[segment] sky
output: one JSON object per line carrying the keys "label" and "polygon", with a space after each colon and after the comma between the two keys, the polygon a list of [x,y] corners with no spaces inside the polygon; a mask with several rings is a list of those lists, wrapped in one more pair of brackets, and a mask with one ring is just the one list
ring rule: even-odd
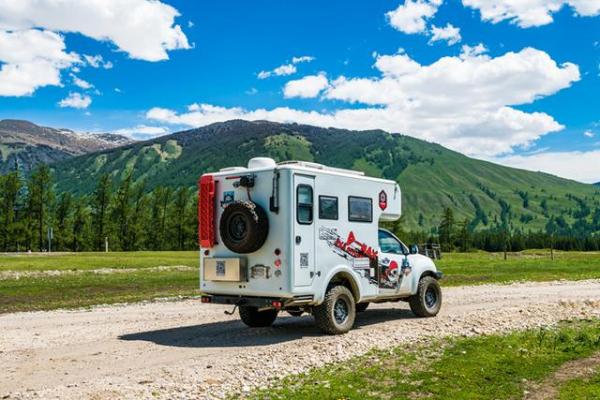
{"label": "sky", "polygon": [[254,1],[116,0],[0,0],[0,118],[26,119],[41,125],[91,132],[116,132],[142,140],[233,118],[302,123],[351,129],[382,129],[441,144],[464,154],[514,167],[543,171],[583,182],[600,182],[600,0],[385,0],[356,1],[346,0],[287,2],[271,0]]}

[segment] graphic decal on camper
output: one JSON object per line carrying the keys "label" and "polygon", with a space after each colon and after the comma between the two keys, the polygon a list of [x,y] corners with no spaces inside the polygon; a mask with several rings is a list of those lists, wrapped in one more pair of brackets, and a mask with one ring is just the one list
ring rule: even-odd
{"label": "graphic decal on camper", "polygon": [[396,288],[399,280],[400,276],[399,270],[397,262],[386,257],[379,261],[380,272],[381,270],[380,279],[380,287],[392,289]]}
{"label": "graphic decal on camper", "polygon": [[388,204],[387,195],[385,191],[383,190],[379,193],[378,197],[379,201],[379,206],[381,210],[385,210],[386,209]]}
{"label": "graphic decal on camper", "polygon": [[397,261],[391,260],[387,257],[380,259],[377,251],[370,246],[357,240],[353,232],[349,232],[348,236],[345,241],[335,228],[319,227],[319,239],[325,241],[334,253],[350,261],[353,269],[358,271],[362,271],[363,276],[368,279],[370,283],[385,289],[397,289],[401,282],[401,278],[405,268],[401,269]]}
{"label": "graphic decal on camper", "polygon": [[357,240],[356,239],[354,234],[351,230],[346,240],[341,237],[335,228],[319,227],[319,239],[325,240],[335,253],[345,258],[358,258],[377,259],[378,252],[371,247]]}

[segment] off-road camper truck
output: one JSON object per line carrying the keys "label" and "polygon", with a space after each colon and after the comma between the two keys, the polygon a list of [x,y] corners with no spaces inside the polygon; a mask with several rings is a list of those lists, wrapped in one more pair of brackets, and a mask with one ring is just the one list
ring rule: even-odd
{"label": "off-road camper truck", "polygon": [[203,302],[233,304],[238,306],[242,321],[252,327],[269,326],[283,309],[292,315],[300,315],[304,312],[312,313],[318,326],[325,332],[331,334],[344,333],[353,327],[356,312],[364,311],[370,302],[407,300],[416,315],[424,317],[436,315],[441,307],[441,291],[437,281],[441,276],[432,260],[419,254],[416,248],[409,249],[390,232],[379,228],[379,222],[397,220],[401,213],[401,192],[397,182],[363,176],[363,172],[327,167],[317,163],[289,161],[277,164],[270,158],[253,158],[246,167],[232,167],[205,174],[199,179],[199,236],[201,251],[200,287]]}

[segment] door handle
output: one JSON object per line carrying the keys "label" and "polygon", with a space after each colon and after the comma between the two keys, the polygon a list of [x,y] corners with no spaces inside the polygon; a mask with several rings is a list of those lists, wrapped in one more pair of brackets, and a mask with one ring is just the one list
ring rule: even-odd
{"label": "door handle", "polygon": [[300,244],[302,239],[301,240],[301,236],[296,236],[295,238],[295,242],[296,244]]}

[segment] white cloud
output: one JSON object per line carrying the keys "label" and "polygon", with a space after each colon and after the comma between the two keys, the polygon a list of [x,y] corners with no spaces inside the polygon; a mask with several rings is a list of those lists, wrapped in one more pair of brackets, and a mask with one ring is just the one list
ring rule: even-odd
{"label": "white cloud", "polygon": [[273,76],[286,76],[294,74],[298,71],[296,65],[302,63],[306,63],[314,61],[316,57],[310,56],[299,56],[297,57],[293,57],[291,63],[287,63],[268,71],[264,70],[259,72],[257,76],[259,80],[260,79],[265,79],[269,78]]}
{"label": "white cloud", "polygon": [[304,98],[310,98],[318,96],[322,91],[328,87],[328,80],[323,72],[322,74],[306,76],[300,79],[287,82],[284,88],[284,97],[289,98],[297,97]]}
{"label": "white cloud", "polygon": [[122,90],[120,88],[116,87],[115,86],[114,91],[117,93],[122,93]]}
{"label": "white cloud", "polygon": [[170,133],[170,131],[167,127],[161,126],[150,126],[141,124],[134,127],[118,129],[111,133],[123,135],[133,139],[140,140],[145,140],[165,135]]}
{"label": "white cloud", "polygon": [[298,57],[293,57],[292,59],[292,63],[295,64],[311,62],[315,60],[315,57],[311,56],[300,56]]}
{"label": "white cloud", "polygon": [[96,56],[88,55],[83,55],[83,57],[85,61],[90,67],[94,68],[98,68],[111,69],[113,66],[112,62],[108,61],[105,61],[101,55],[94,55]]}
{"label": "white cloud", "polygon": [[[296,95],[317,97],[321,91],[322,98],[356,104],[353,108],[342,108],[329,112],[304,111],[281,107],[269,110],[265,109],[247,110],[240,108],[226,108],[205,104],[194,104],[182,113],[162,108],[154,108],[148,111],[147,118],[167,123],[195,126],[237,118],[252,120],[264,119],[279,122],[294,122],[351,129],[382,129],[436,142],[471,155],[494,155],[511,152],[514,147],[526,147],[543,135],[560,130],[564,127],[545,112],[526,113],[510,106],[531,103],[542,97],[551,95],[580,79],[578,66],[570,63],[558,65],[544,51],[528,48],[516,53],[510,52],[495,58],[482,54],[484,46],[467,47],[459,57],[443,57],[429,65],[422,65],[405,54],[377,56],[375,66],[381,73],[380,77],[360,78],[340,77],[328,83],[323,75],[319,88],[302,92],[297,88]],[[286,85],[286,97],[293,94]]]}
{"label": "white cloud", "polygon": [[79,93],[70,93],[67,97],[61,100],[58,104],[62,108],[69,108],[84,109],[88,107],[92,103],[92,99],[87,95],[82,95]]}
{"label": "white cloud", "polygon": [[266,79],[272,76],[284,76],[291,75],[297,72],[296,66],[292,64],[284,64],[270,71],[261,71],[257,74],[259,79]]}
{"label": "white cloud", "polygon": [[592,138],[595,137],[595,133],[594,132],[590,130],[586,130],[584,133],[584,136],[588,138]]}
{"label": "white cloud", "polygon": [[74,84],[80,88],[86,90],[93,88],[94,86],[90,83],[82,79],[71,73],[70,75]]}
{"label": "white cloud", "polygon": [[22,96],[31,95],[37,88],[51,85],[60,86],[60,71],[80,61],[78,54],[66,52],[63,36],[52,32],[32,29],[9,32],[0,30],[0,96]]}
{"label": "white cloud", "polygon": [[42,28],[57,32],[74,32],[101,41],[110,41],[120,50],[126,52],[131,58],[149,61],[168,60],[168,50],[191,48],[179,25],[174,24],[174,20],[179,14],[175,8],[159,1],[141,0],[114,0],[92,1],[70,0],[0,0],[0,30],[20,30],[34,28]]}
{"label": "white cloud", "polygon": [[386,16],[391,26],[400,31],[407,34],[424,33],[427,31],[426,24],[427,20],[435,15],[439,6],[443,0],[407,0],[404,3],[394,10],[386,13]]}
{"label": "white cloud", "polygon": [[453,45],[460,42],[462,38],[460,33],[460,29],[449,23],[444,27],[438,27],[432,24],[431,31],[431,37],[429,43],[431,44],[437,41],[446,41],[449,46]]}
{"label": "white cloud", "polygon": [[559,11],[564,5],[572,8],[577,16],[595,16],[600,14],[600,0],[489,0],[461,0],[464,5],[480,11],[482,20],[489,21],[495,23],[507,20],[523,28],[539,26],[549,24],[553,22],[553,14]]}
{"label": "white cloud", "polygon": [[492,161],[512,167],[535,171],[541,171],[549,173],[565,178],[577,180],[582,182],[591,183],[600,182],[600,165],[598,161],[600,158],[600,150],[592,151],[554,152],[544,152],[531,155],[516,155],[489,159]]}

